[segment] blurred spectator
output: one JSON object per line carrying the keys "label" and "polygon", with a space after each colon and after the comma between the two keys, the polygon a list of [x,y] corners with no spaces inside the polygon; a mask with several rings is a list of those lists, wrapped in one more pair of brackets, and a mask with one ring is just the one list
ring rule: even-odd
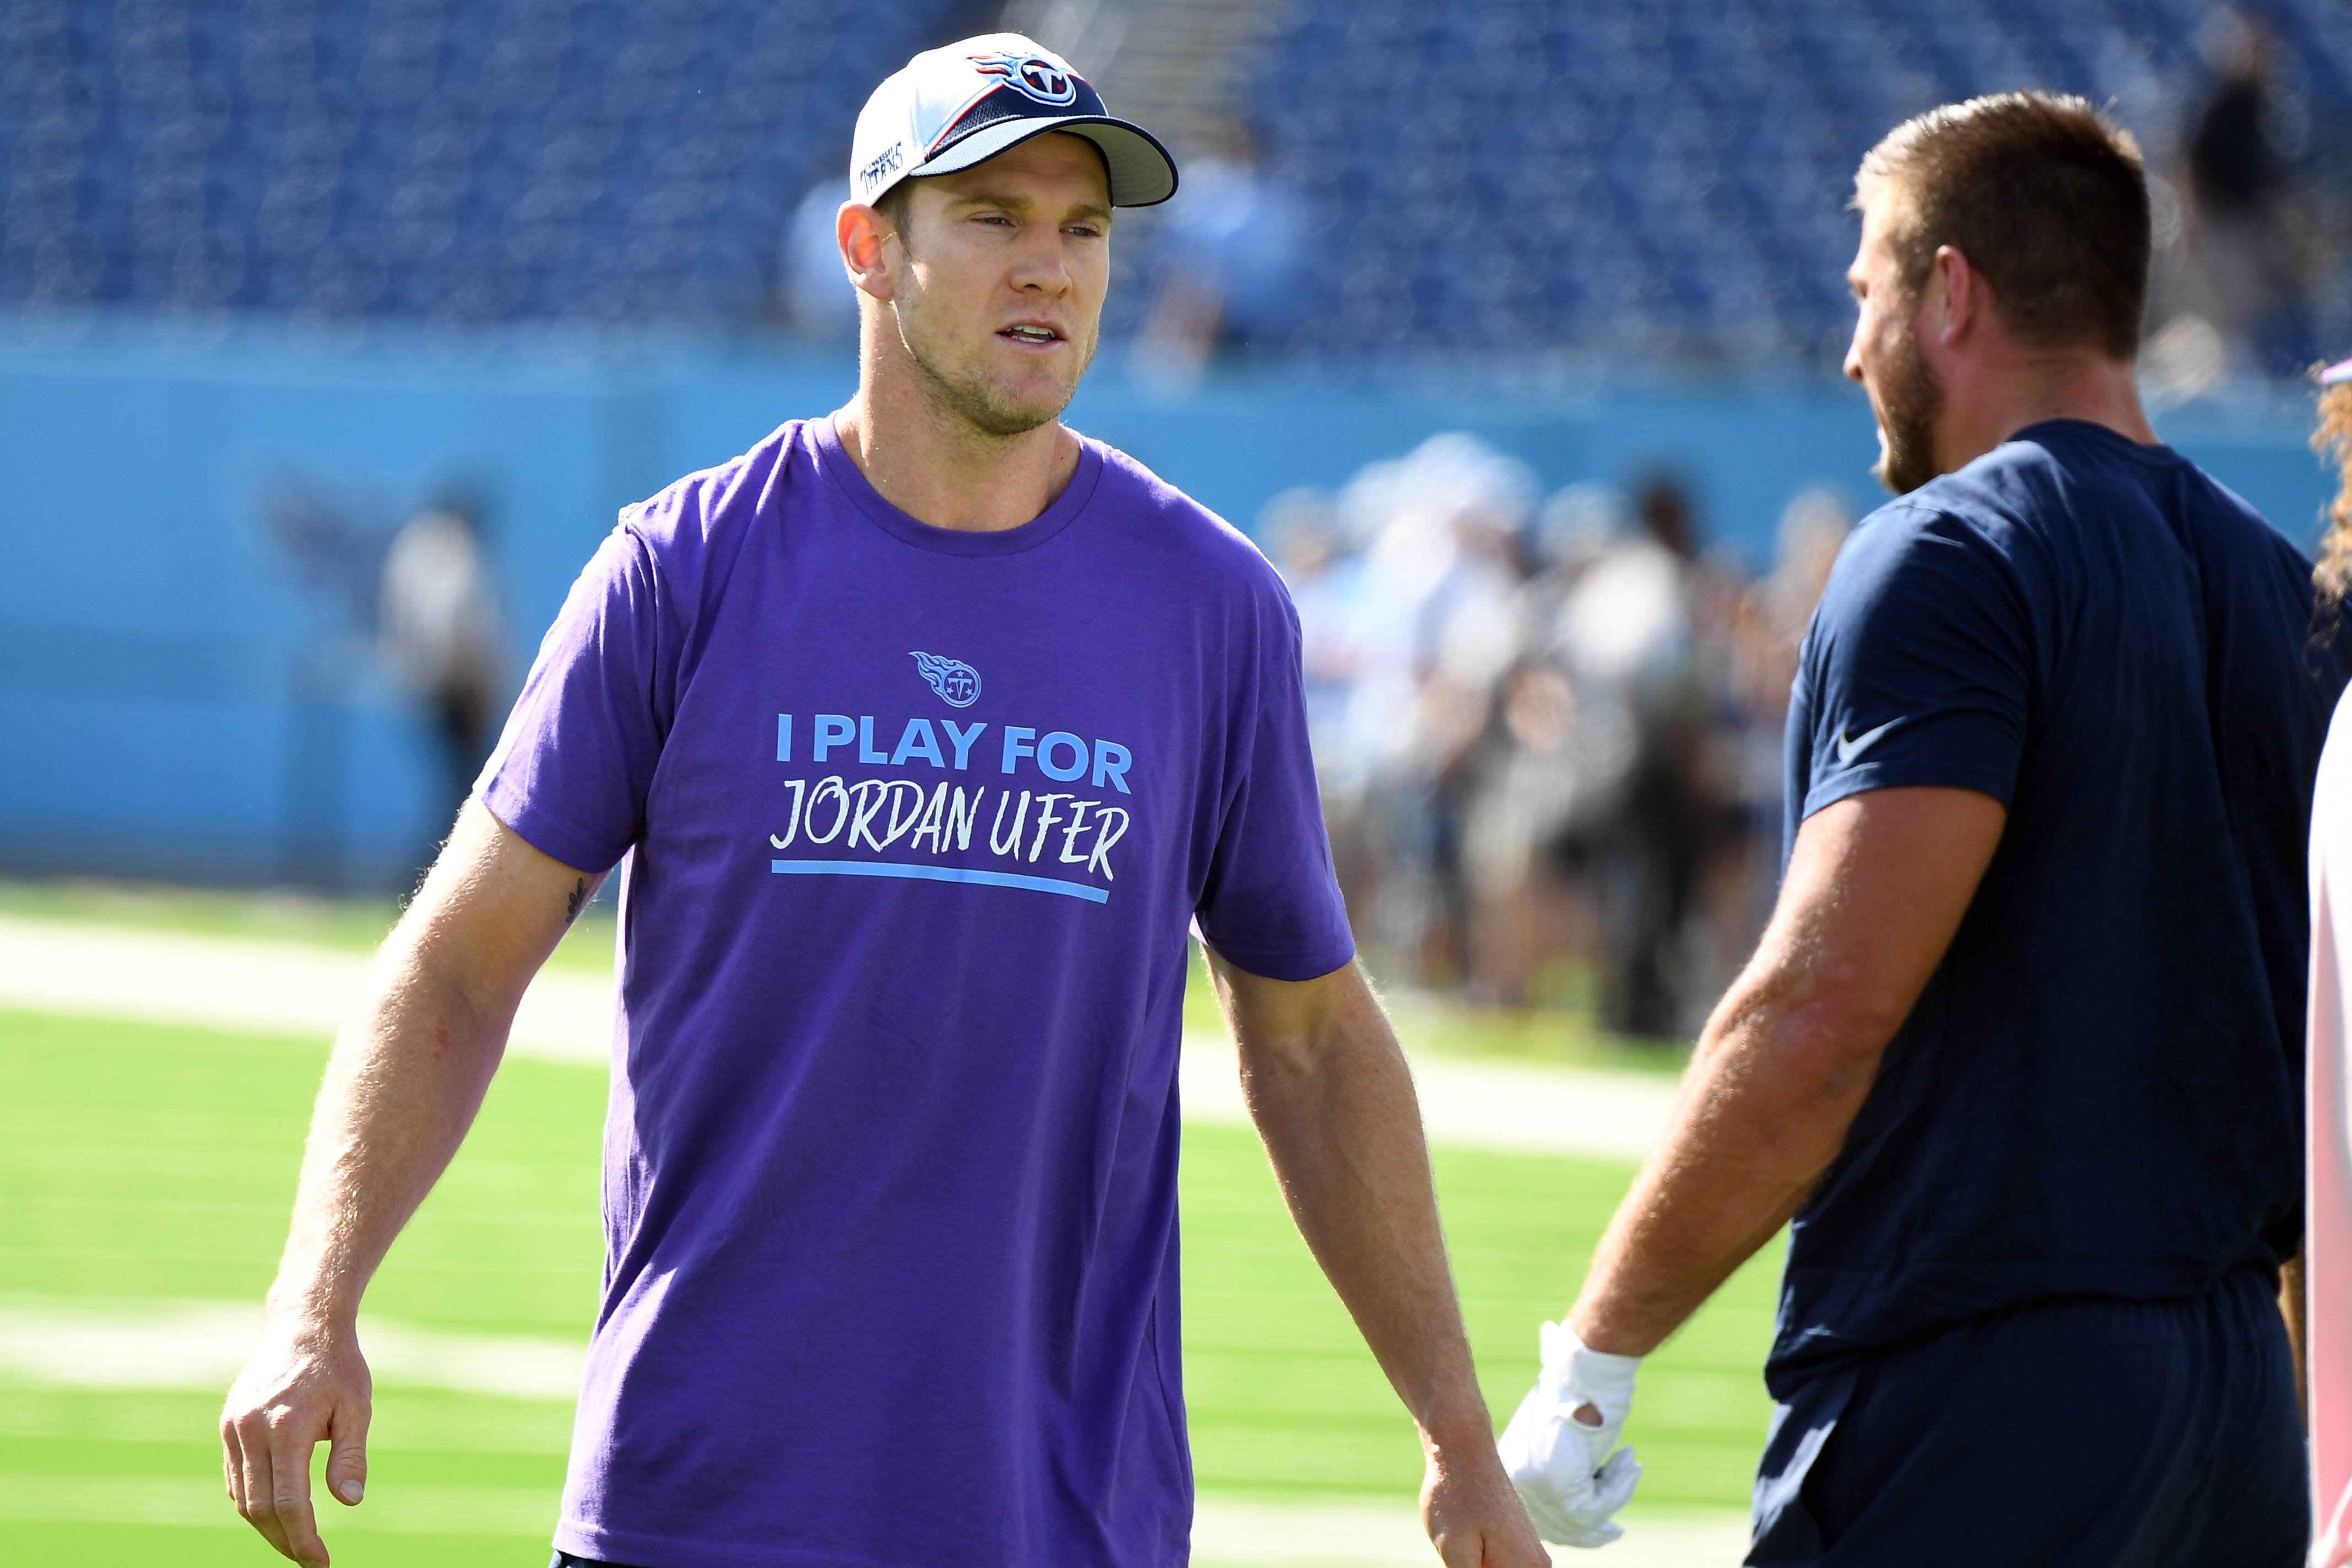
{"label": "blurred spectator", "polygon": [[1465,860],[1476,897],[1468,980],[1476,998],[1506,1006],[1560,998],[1573,992],[1580,967],[1595,947],[1595,912],[1582,883],[1583,850],[1597,825],[1617,811],[1635,743],[1630,716],[1611,689],[1580,683],[1567,639],[1570,606],[1591,569],[1612,551],[1632,525],[1631,503],[1615,487],[1590,482],[1569,487],[1544,504],[1528,534],[1528,569],[1513,621],[1519,641],[1516,656],[1502,674],[1473,763],[1465,832]]}
{"label": "blurred spectator", "polygon": [[442,752],[448,808],[436,826],[454,819],[487,755],[506,684],[505,641],[493,579],[480,542],[475,503],[451,497],[418,511],[394,535],[383,562],[378,622],[383,656],[403,683],[427,706]]}
{"label": "blurred spectator", "polygon": [[1803,491],[1786,510],[1774,571],[1753,584],[1729,558],[1702,554],[1692,499],[1673,479],[1652,479],[1636,501],[1609,484],[1578,483],[1538,507],[1528,468],[1471,437],[1447,434],[1360,471],[1333,500],[1302,489],[1269,503],[1258,528],[1298,605],[1315,752],[1339,877],[1367,949],[1396,981],[1452,987],[1496,1005],[1558,1003],[1592,989],[1604,1026],[1640,1037],[1682,1036],[1753,943],[1778,879],[1780,736],[1798,644],[1849,525],[1844,509],[1828,491]]}
{"label": "blurred spectator", "polygon": [[1366,879],[1351,889],[1376,944],[1424,977],[1452,981],[1462,976],[1467,954],[1471,891],[1465,879],[1461,810],[1469,780],[1463,764],[1485,724],[1493,684],[1517,652],[1517,537],[1531,509],[1536,482],[1524,466],[1465,435],[1435,436],[1403,459],[1370,465],[1342,493],[1339,514],[1365,551],[1349,601],[1355,675],[1339,738],[1338,776],[1361,782]]}
{"label": "blurred spectator", "polygon": [[1311,740],[1325,793],[1349,793],[1360,785],[1344,734],[1349,695],[1360,666],[1353,640],[1352,601],[1359,563],[1346,554],[1328,498],[1302,487],[1278,494],[1261,513],[1259,533],[1287,585],[1300,619],[1307,706]]}
{"label": "blurred spectator", "polygon": [[1853,523],[1845,503],[1827,488],[1811,488],[1790,499],[1779,522],[1775,568],[1747,595],[1741,608],[1733,676],[1734,697],[1748,723],[1746,795],[1777,851],[1780,825],[1783,727],[1798,663],[1798,649]]}
{"label": "blurred spectator", "polygon": [[1210,354],[1220,345],[1244,345],[1281,326],[1297,298],[1301,275],[1303,227],[1297,194],[1260,174],[1253,141],[1238,122],[1219,119],[1207,126],[1156,231],[1156,286],[1137,345],[1139,366],[1160,381],[1188,384],[1197,378]]}
{"label": "blurred spectator", "polygon": [[2213,87],[2194,106],[2183,132],[2179,154],[2186,197],[2171,277],[2160,290],[2165,325],[2150,339],[2150,371],[2161,401],[2197,395],[2222,380],[2273,373],[2307,359],[2307,297],[2314,280],[2315,236],[2309,205],[2294,185],[2277,140],[2276,38],[2258,12],[2224,7],[2210,13],[2198,37],[2199,50],[2213,77]]}
{"label": "blurred spectator", "polygon": [[845,174],[826,177],[810,187],[793,209],[783,236],[781,275],[784,317],[799,335],[814,340],[840,342],[854,342],[858,329],[857,291],[847,277],[836,237],[836,217],[840,207],[850,199],[850,182]]}
{"label": "blurred spectator", "polygon": [[1597,1012],[1604,1027],[1633,1036],[1664,1037],[1684,1029],[1692,998],[1681,946],[1695,911],[1701,871],[1732,827],[1733,795],[1717,742],[1723,711],[1698,658],[1697,616],[1696,530],[1688,494],[1675,479],[1657,475],[1644,484],[1636,506],[1643,531],[1619,542],[1592,567],[1570,600],[1564,629],[1571,663],[1584,684],[1622,707],[1629,718],[1634,744],[1614,811],[1593,837],[1602,963]]}
{"label": "blurred spectator", "polygon": [[1853,521],[1844,502],[1833,490],[1816,487],[1801,491],[1786,505],[1779,525],[1773,571],[1746,594],[1738,611],[1731,690],[1741,727],[1739,793],[1748,826],[1748,858],[1735,951],[1745,954],[1760,933],[1776,895],[1784,833],[1784,730],[1801,645]]}

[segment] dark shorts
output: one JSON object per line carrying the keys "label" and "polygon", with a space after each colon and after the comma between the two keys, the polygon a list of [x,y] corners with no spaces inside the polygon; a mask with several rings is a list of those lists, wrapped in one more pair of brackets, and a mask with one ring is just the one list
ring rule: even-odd
{"label": "dark shorts", "polygon": [[1756,1540],[1746,1563],[1759,1568],[2302,1568],[2309,1532],[2305,1447],[2288,1344],[2276,1302],[2261,1276],[2248,1271],[2190,1301],[2149,1303],[2082,1298],[2016,1310],[1962,1325],[1926,1342],[1844,1364],[1806,1384],[1777,1407],[1756,1486]]}

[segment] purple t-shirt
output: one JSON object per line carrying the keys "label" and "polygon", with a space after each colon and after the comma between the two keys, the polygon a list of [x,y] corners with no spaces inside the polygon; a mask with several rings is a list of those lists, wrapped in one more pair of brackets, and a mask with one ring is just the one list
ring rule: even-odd
{"label": "purple t-shirt", "polygon": [[886,502],[845,457],[829,421],[809,421],[625,512],[570,594],[483,780],[488,808],[542,852],[590,873],[625,859],[620,1006],[604,1152],[605,1275],[556,1543],[572,1553],[658,1568],[1045,1568],[1181,1564],[1187,1558],[1192,1490],[1179,1363],[1176,1072],[1190,923],[1241,969],[1291,981],[1328,973],[1352,957],[1306,743],[1297,619],[1276,574],[1240,534],[1126,458],[1091,441],[1055,503],[1019,529],[974,534],[927,527]]}

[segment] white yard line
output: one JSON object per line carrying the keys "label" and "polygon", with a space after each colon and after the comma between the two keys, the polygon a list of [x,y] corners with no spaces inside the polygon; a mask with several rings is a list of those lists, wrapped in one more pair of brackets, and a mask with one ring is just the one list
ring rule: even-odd
{"label": "white yard line", "polygon": [[[355,954],[288,942],[194,935],[0,915],[0,1006],[99,1016],[331,1037],[362,993],[369,961]],[[1422,1055],[1412,1064],[1428,1135],[1434,1143],[1512,1152],[1641,1158],[1654,1142],[1673,1100],[1673,1084],[1654,1077]],[[609,979],[550,968],[534,979],[519,1012],[509,1047],[517,1055],[599,1066],[607,1062],[613,1006]],[[1228,1124],[1246,1122],[1233,1047],[1219,1036],[1187,1036],[1179,1089],[1188,1121]]]}
{"label": "white yard line", "polygon": [[[226,1498],[218,1479],[0,1473],[0,1522],[116,1524],[250,1531]],[[366,1502],[353,1510],[320,1501],[320,1525],[331,1548],[346,1533],[497,1534],[550,1538],[556,1521],[560,1499],[552,1489],[398,1483],[372,1485]],[[175,1561],[167,1551],[156,1561]],[[257,1555],[257,1563],[276,1561]]]}
{"label": "white yard line", "polygon": [[[1197,1500],[1191,1560],[1202,1568],[1430,1568],[1437,1562],[1410,1498],[1389,1503],[1349,1500],[1270,1500],[1203,1494]],[[1627,1533],[1598,1557],[1570,1548],[1550,1547],[1553,1563],[1562,1568],[1589,1561],[1598,1568],[1730,1568],[1739,1563],[1748,1544],[1748,1521],[1737,1514],[1645,1518],[1636,1514],[1625,1521]]]}
{"label": "white yard line", "polygon": [[[1433,1144],[1504,1152],[1614,1157],[1637,1162],[1648,1152],[1664,1124],[1675,1094],[1674,1083],[1649,1076],[1449,1058],[1424,1052],[1412,1056],[1411,1063],[1427,1137]],[[1187,1121],[1228,1124],[1247,1122],[1234,1048],[1225,1037],[1187,1033],[1180,1066],[1180,1097]]]}
{"label": "white yard line", "polygon": [[[168,932],[72,921],[40,921],[0,914],[0,1005],[38,1011],[331,1038],[361,994],[370,961],[358,954],[290,942]],[[509,1048],[520,1055],[602,1065],[607,1061],[613,1005],[611,980],[550,967],[534,979],[518,1013]]]}
{"label": "white yard line", "polygon": [[[95,1389],[225,1392],[251,1352],[262,1329],[260,1305],[211,1302],[89,1302],[76,1299],[0,1298],[0,1384]],[[524,1336],[467,1334],[369,1317],[360,1320],[360,1342],[377,1383],[387,1385],[443,1389],[568,1404],[577,1398],[585,1344]]]}

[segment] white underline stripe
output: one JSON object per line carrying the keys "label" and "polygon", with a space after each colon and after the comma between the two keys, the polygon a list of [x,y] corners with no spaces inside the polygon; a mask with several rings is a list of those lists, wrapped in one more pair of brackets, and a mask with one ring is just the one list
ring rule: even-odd
{"label": "white underline stripe", "polygon": [[1108,889],[1065,880],[1019,874],[948,867],[845,860],[772,860],[772,871],[779,874],[866,876],[989,885],[1061,894],[1099,903],[1108,902]]}

